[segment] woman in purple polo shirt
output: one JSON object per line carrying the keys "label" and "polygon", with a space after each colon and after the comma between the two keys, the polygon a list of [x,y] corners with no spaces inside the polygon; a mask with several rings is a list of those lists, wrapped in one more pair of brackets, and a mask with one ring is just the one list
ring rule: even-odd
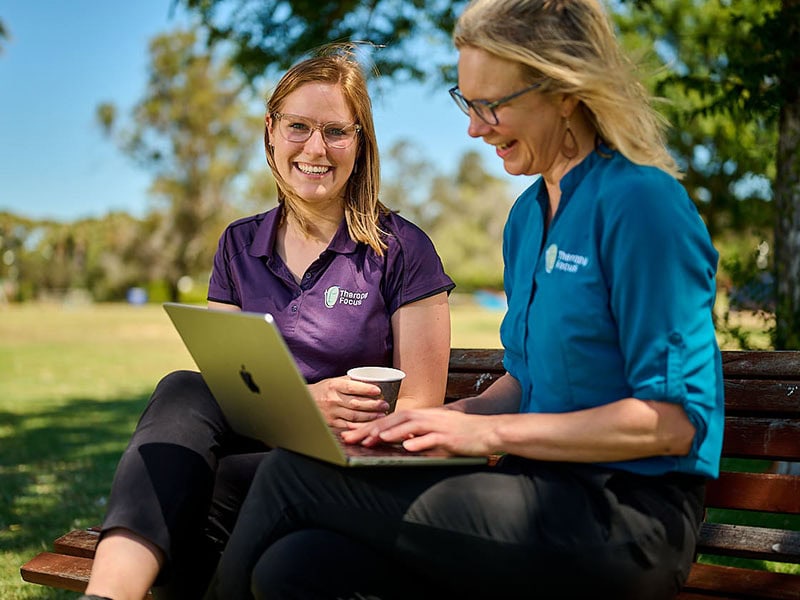
{"label": "woman in purple polo shirt", "polygon": [[[370,102],[363,73],[348,47],[337,46],[288,70],[268,101],[265,123],[266,158],[278,185],[279,207],[235,222],[223,232],[214,261],[208,292],[209,307],[272,313],[328,423],[338,427],[353,427],[384,415],[388,407],[376,386],[351,380],[343,374],[351,367],[369,364],[394,366],[407,372],[398,396],[399,409],[439,405],[444,395],[450,340],[448,293],[453,287],[429,238],[418,228],[379,203],[379,159]],[[231,432],[198,372],[181,371],[167,375],[157,386],[117,469],[88,588],[88,598],[141,599],[154,584],[157,597],[200,598],[257,466],[267,448]]]}

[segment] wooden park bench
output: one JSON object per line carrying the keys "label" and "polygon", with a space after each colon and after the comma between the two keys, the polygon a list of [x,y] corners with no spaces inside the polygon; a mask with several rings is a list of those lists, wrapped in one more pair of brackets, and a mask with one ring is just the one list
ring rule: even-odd
{"label": "wooden park bench", "polygon": [[[800,351],[725,351],[723,355],[726,402],[726,420],[723,453],[723,471],[719,479],[708,482],[706,498],[706,517],[701,529],[695,563],[679,599],[694,600],[717,598],[741,599],[799,600],[800,593],[800,476],[780,474],[770,467],[777,461],[800,461]],[[96,529],[71,531],[55,540],[52,552],[42,552],[20,568],[25,581],[57,588],[84,591],[88,579],[97,538]],[[447,393],[448,401],[478,393],[503,374],[502,351],[482,349],[452,349]],[[794,568],[795,574],[762,570],[760,561],[787,563],[787,569]]]}

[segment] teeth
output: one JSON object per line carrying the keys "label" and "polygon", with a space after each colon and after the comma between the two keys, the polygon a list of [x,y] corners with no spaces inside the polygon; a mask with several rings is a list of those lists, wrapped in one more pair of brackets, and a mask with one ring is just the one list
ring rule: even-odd
{"label": "teeth", "polygon": [[508,148],[508,144],[504,144],[506,143],[502,144],[498,144],[496,147],[501,150],[506,150],[504,149]]}
{"label": "teeth", "polygon": [[330,170],[330,166],[318,165],[304,164],[298,163],[297,165],[298,169],[307,174],[324,174]]}

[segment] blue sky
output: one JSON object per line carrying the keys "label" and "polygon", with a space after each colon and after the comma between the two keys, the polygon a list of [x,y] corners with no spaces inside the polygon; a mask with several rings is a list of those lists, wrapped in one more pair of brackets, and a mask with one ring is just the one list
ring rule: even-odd
{"label": "blue sky", "polygon": [[[112,210],[124,210],[141,217],[150,206],[147,194],[150,175],[125,157],[101,132],[95,121],[95,108],[101,102],[111,101],[125,117],[145,90],[148,40],[154,35],[174,29],[186,22],[180,13],[170,16],[171,0],[138,0],[134,2],[99,0],[7,0],[0,4],[0,17],[12,39],[3,42],[0,57],[0,209],[35,218],[49,218],[66,221],[82,217],[101,216]],[[445,90],[415,85],[394,86],[372,98],[380,149],[385,152],[400,139],[410,140],[427,157],[436,161],[439,172],[452,172],[463,152],[478,149],[489,172],[507,179],[518,193],[527,182],[506,175],[492,148],[466,135],[466,117],[458,111]]]}

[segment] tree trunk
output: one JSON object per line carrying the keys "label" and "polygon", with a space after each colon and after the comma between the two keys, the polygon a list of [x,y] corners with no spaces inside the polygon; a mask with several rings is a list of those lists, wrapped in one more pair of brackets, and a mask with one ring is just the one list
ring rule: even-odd
{"label": "tree trunk", "polygon": [[[776,309],[775,349],[800,349],[800,85],[796,74],[800,72],[800,54],[795,54],[785,67],[782,80],[784,102],[780,110],[779,123],[779,135],[776,162],[775,195],[777,219],[775,233]],[[796,0],[784,0],[782,7],[785,15],[796,14],[800,2]],[[800,39],[800,24],[790,18],[785,24],[795,31],[787,39]]]}

